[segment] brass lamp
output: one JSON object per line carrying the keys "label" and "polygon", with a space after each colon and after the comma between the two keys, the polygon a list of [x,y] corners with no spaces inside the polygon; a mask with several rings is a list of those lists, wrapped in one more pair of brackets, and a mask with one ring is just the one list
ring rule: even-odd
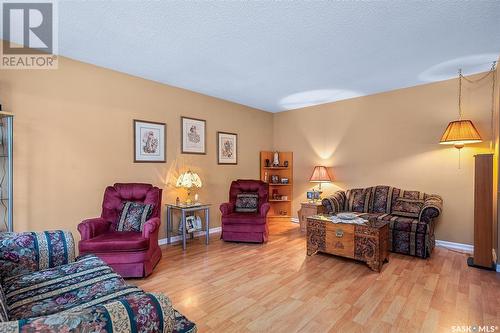
{"label": "brass lamp", "polygon": [[312,174],[309,180],[311,182],[315,183],[319,183],[319,194],[320,196],[322,192],[321,189],[321,184],[323,183],[327,183],[332,182],[332,180],[330,176],[326,167],[324,166],[315,166]]}
{"label": "brass lamp", "polygon": [[187,171],[181,174],[177,180],[176,187],[181,187],[187,189],[188,199],[187,197],[186,204],[190,204],[193,202],[190,198],[191,190],[194,188],[201,188],[202,186],[202,182],[200,178],[196,173],[190,170]]}

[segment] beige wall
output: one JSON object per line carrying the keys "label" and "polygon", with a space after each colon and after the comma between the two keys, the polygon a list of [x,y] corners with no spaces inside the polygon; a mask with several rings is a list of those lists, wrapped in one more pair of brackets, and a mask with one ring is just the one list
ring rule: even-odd
{"label": "beige wall", "polygon": [[[185,90],[164,85],[75,61],[61,58],[58,70],[12,71],[0,70],[0,100],[5,109],[15,113],[14,148],[14,189],[15,229],[19,231],[62,228],[76,231],[77,224],[84,218],[99,216],[104,187],[117,182],[142,182],[151,183],[164,189],[164,202],[173,202],[178,195],[186,194],[170,185],[180,171],[190,168],[200,173],[204,186],[200,193],[201,200],[212,203],[211,226],[220,226],[219,204],[227,199],[230,181],[237,178],[259,178],[259,151],[272,148],[272,114]],[[133,163],[133,118],[167,123],[167,163]],[[196,117],[207,120],[207,155],[180,154],[180,115]],[[239,164],[235,166],[218,166],[216,158],[216,130],[237,132],[239,141]]]}
{"label": "beige wall", "polygon": [[274,120],[274,148],[280,150],[294,151],[294,192],[293,209],[295,213],[312,185],[308,180],[314,165],[331,166],[335,183],[324,186],[325,194],[341,189],[382,184],[440,194],[444,200],[444,210],[436,230],[436,239],[473,244],[473,154],[490,152],[490,141],[491,80],[473,85],[464,83],[464,117],[472,119],[486,142],[465,147],[462,151],[461,169],[458,168],[458,152],[455,148],[438,144],[440,137],[449,121],[457,119],[457,79],[442,82],[430,84],[290,111],[276,114]]}
{"label": "beige wall", "polygon": [[500,206],[500,197],[499,193],[500,185],[499,181],[500,181],[499,175],[500,165],[499,166],[500,161],[499,157],[500,149],[500,136],[499,138],[500,130],[500,85],[498,81],[500,78],[500,57],[497,62],[496,76],[495,109],[494,121],[495,127],[494,135],[495,141],[495,153],[494,157],[496,162],[494,172],[495,170],[496,183],[494,189],[496,189],[496,214],[496,218],[494,222],[494,231],[496,231],[496,237],[494,237],[494,246],[496,242],[496,250],[497,262],[500,263],[500,228],[498,228],[500,216],[499,212]]}
{"label": "beige wall", "polygon": [[[386,184],[440,194],[445,200],[444,212],[436,231],[438,239],[471,244],[473,238],[472,155],[490,151],[490,81],[474,85],[464,84],[464,103],[465,117],[473,119],[486,142],[464,148],[462,152],[462,167],[458,170],[458,152],[454,148],[437,144],[446,124],[457,117],[457,81],[452,80],[404,89],[276,114],[272,114],[185,90],[168,86],[90,65],[62,58],[58,71],[0,71],[0,99],[5,109],[15,112],[15,230],[37,230],[63,228],[76,231],[76,226],[83,218],[98,216],[104,187],[115,182],[148,182],[164,188],[164,202],[173,202],[176,196],[185,196],[185,192],[172,186],[178,174],[188,168],[200,173],[205,185],[200,192],[201,199],[214,204],[211,213],[212,226],[220,226],[219,204],[226,200],[230,181],[237,178],[258,178],[259,151],[273,148],[294,151],[294,191],[293,206],[295,212],[311,186],[308,179],[314,165],[331,165],[335,183],[324,186],[325,195],[341,188]],[[133,164],[132,119],[142,119],[167,123],[167,164]],[[207,119],[207,155],[180,154],[180,115]],[[239,164],[235,166],[219,166],[216,162],[216,130],[235,132],[239,135]]]}

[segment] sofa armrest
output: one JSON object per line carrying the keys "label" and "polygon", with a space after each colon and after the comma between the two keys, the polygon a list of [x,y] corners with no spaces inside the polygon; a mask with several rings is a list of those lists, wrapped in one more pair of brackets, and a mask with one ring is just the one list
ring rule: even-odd
{"label": "sofa armrest", "polygon": [[429,222],[433,219],[437,218],[441,214],[443,202],[442,197],[438,195],[430,195],[424,200],[424,204],[420,212],[419,217],[419,221],[425,222]]}
{"label": "sofa armrest", "polygon": [[103,220],[105,219],[99,217],[100,218],[93,218],[85,220],[79,224],[77,228],[81,235],[81,240],[88,240],[97,236],[104,233],[109,230],[111,222]]}
{"label": "sofa armrest", "polygon": [[16,321],[0,322],[0,332],[5,333],[42,332],[154,332],[168,333],[173,332],[175,320],[175,314],[170,301],[166,296],[160,294],[144,293],[130,295],[116,301],[79,310],[59,313]]}
{"label": "sofa armrest", "polygon": [[226,202],[228,203],[222,203],[220,206],[220,210],[222,214],[222,216],[225,216],[230,214],[233,213],[234,209],[234,204],[230,202]]}
{"label": "sofa armrest", "polygon": [[325,213],[332,214],[339,213],[337,212],[342,212],[344,208],[346,200],[347,200],[345,191],[338,191],[327,197],[322,200],[322,204],[325,209]]}
{"label": "sofa armrest", "polygon": [[270,209],[270,204],[267,202],[263,203],[260,207],[260,208],[259,212],[262,217],[266,217],[268,212]]}
{"label": "sofa armrest", "polygon": [[157,235],[161,222],[159,217],[155,217],[148,220],[144,223],[142,231],[142,235],[143,237],[148,239],[152,236],[156,234]]}
{"label": "sofa armrest", "polygon": [[0,282],[5,278],[17,275],[29,273],[70,263],[75,260],[75,249],[73,236],[69,231],[56,230],[54,231],[32,232],[13,233],[15,232],[4,232],[0,233]]}

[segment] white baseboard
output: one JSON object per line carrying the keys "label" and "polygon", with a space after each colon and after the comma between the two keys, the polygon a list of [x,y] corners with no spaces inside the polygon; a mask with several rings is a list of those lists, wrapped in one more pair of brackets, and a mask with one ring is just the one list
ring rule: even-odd
{"label": "white baseboard", "polygon": [[299,218],[292,217],[291,220],[292,223],[300,223]]}
{"label": "white baseboard", "polygon": [[452,242],[441,240],[436,240],[436,246],[444,247],[449,249],[461,251],[469,253],[473,253],[474,247],[473,245]]}
{"label": "white baseboard", "polygon": [[[222,232],[221,231],[221,227],[217,227],[213,228],[210,228],[209,230],[209,234],[218,233]],[[179,235],[171,237],[171,243],[179,242],[182,241],[182,237]],[[205,236],[205,231],[197,231],[194,233],[194,237],[196,237]],[[159,245],[166,245],[168,244],[167,239],[168,238],[164,238],[158,240]],[[188,239],[187,237],[188,240],[190,236],[188,235],[187,235]]]}
{"label": "white baseboard", "polygon": [[[474,246],[472,245],[460,243],[451,242],[439,240],[436,240],[436,246],[438,246],[455,250],[466,252],[472,254],[474,250]],[[500,272],[500,263],[496,263],[496,272]]]}

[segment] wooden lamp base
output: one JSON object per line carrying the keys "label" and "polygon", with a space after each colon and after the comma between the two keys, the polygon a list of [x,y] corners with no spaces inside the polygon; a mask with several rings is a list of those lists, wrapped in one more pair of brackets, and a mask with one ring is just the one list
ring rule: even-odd
{"label": "wooden lamp base", "polygon": [[472,256],[467,258],[467,265],[471,267],[487,270],[492,271],[496,271],[496,268],[494,263],[492,262],[490,267],[480,265],[476,265],[474,262],[474,258]]}

